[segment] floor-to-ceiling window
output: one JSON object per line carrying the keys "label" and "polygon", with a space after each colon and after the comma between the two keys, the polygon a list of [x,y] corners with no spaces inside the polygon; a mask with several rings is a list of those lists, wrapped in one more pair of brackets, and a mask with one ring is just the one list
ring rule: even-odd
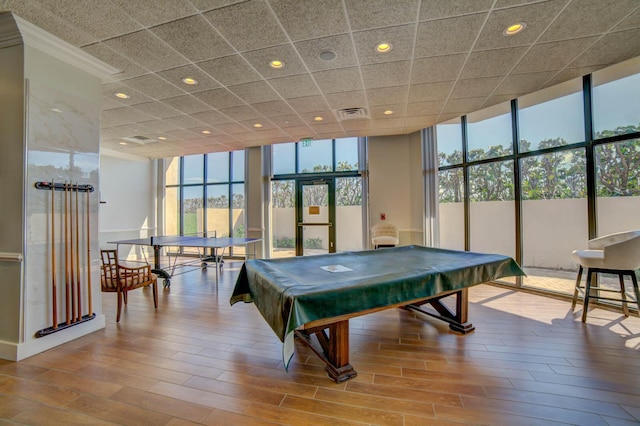
{"label": "floor-to-ceiling window", "polygon": [[[273,177],[271,183],[271,257],[287,257],[296,255],[297,251],[306,254],[362,249],[362,218],[363,188],[358,159],[359,147],[358,138],[346,138],[342,139],[312,140],[272,145],[272,163]],[[329,201],[335,199],[333,207]],[[333,194],[324,193],[329,189]],[[335,247],[331,246],[335,237]]]}
{"label": "floor-to-ceiling window", "polygon": [[636,59],[571,81],[566,82],[436,126],[439,162],[439,230],[441,247],[500,253],[516,257],[528,276],[514,281],[517,285],[566,294],[572,294],[576,269],[570,255],[572,250],[586,248],[588,239],[614,232],[640,228],[640,156],[640,60]]}
{"label": "floor-to-ceiling window", "polygon": [[[199,235],[223,237],[245,237],[244,215],[244,151],[233,151],[185,156],[167,160],[165,175],[166,186],[165,191],[165,225],[164,234],[169,235]],[[234,248],[237,254],[241,254],[242,248]]]}

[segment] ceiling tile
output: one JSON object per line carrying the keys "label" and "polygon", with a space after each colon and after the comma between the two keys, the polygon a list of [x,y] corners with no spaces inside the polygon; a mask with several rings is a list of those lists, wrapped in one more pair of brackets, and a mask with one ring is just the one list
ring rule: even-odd
{"label": "ceiling tile", "polygon": [[486,13],[477,14],[420,23],[418,27],[415,50],[415,57],[426,57],[468,52],[471,48],[483,24],[486,17]]}
{"label": "ceiling tile", "polygon": [[[86,0],[79,2],[71,2],[63,0],[39,0],[39,4],[47,8],[70,23],[88,33],[93,35],[98,39],[110,38],[138,30],[142,28],[140,24],[130,17],[119,8],[113,6],[110,2],[101,0]],[[97,15],[101,19],[94,19]]]}
{"label": "ceiling tile", "polygon": [[109,127],[138,122],[152,119],[152,117],[132,107],[122,107],[103,111],[101,115],[101,119],[102,125]]}
{"label": "ceiling tile", "polygon": [[148,132],[165,132],[179,129],[179,126],[172,122],[167,121],[163,119],[161,120],[150,120],[143,122],[138,123]]}
{"label": "ceiling tile", "polygon": [[409,86],[397,86],[393,87],[371,89],[366,91],[368,102],[370,106],[377,105],[381,105],[396,104],[406,102]]}
{"label": "ceiling tile", "polygon": [[479,78],[466,80],[458,80],[455,85],[453,91],[451,92],[450,99],[452,99],[482,97],[487,97],[494,92],[498,85],[504,77],[500,76],[498,77]]}
{"label": "ceiling tile", "polygon": [[[377,106],[369,108],[369,114],[372,119],[388,120],[401,118],[405,116],[406,112],[406,107],[404,103],[403,104],[383,106]],[[384,114],[388,111],[392,111],[392,114]]]}
{"label": "ceiling tile", "polygon": [[237,121],[249,120],[261,118],[263,117],[251,107],[244,105],[220,109],[219,111],[224,114],[232,118]]}
{"label": "ceiling tile", "polygon": [[216,126],[223,123],[228,123],[232,121],[231,118],[217,111],[209,110],[210,111],[205,111],[191,114],[192,117],[205,123],[209,125]]}
{"label": "ceiling tile", "polygon": [[420,21],[432,20],[475,13],[483,11],[488,11],[492,6],[493,0],[452,0],[448,1],[423,1],[420,10]]}
{"label": "ceiling tile", "polygon": [[582,0],[572,2],[541,37],[540,42],[561,40],[605,33],[638,7],[638,0]]}
{"label": "ceiling tile", "polygon": [[602,68],[602,66],[593,66],[591,67],[568,68],[559,72],[546,83],[545,83],[544,87],[548,87],[564,82],[590,74]]}
{"label": "ceiling tile", "polygon": [[441,82],[421,84],[414,84],[410,86],[408,103],[443,100],[447,98],[455,82],[451,81],[449,82]]}
{"label": "ceiling tile", "polygon": [[225,108],[242,105],[245,103],[226,88],[221,88],[219,89],[214,89],[201,92],[197,92],[193,94],[194,96],[217,109]]}
{"label": "ceiling tile", "polygon": [[400,61],[398,62],[366,65],[361,67],[362,75],[366,89],[399,86],[406,83],[409,80],[411,61]]}
{"label": "ceiling tile", "polygon": [[186,129],[198,127],[202,125],[203,123],[196,119],[188,115],[179,115],[181,116],[170,117],[161,121],[169,123],[179,128]]}
{"label": "ceiling tile", "polygon": [[110,0],[116,4],[131,17],[142,24],[147,27],[182,18],[197,13],[197,9],[192,6],[188,0],[153,0],[153,7],[148,7],[149,3],[148,0]]}
{"label": "ceiling tile", "polygon": [[[152,98],[126,85],[121,82],[115,82],[102,85],[102,90],[103,96],[115,99],[119,102],[126,105],[133,105],[148,102],[153,100]],[[115,93],[125,93],[130,96],[128,99],[122,99],[113,97]]]}
{"label": "ceiling tile", "polygon": [[366,7],[362,7],[362,0],[345,0],[351,30],[354,31],[399,25],[415,22],[418,12],[419,0],[394,0],[392,3],[387,0],[367,0]]}
{"label": "ceiling tile", "polygon": [[134,106],[134,108],[145,113],[149,115],[160,119],[175,116],[180,114],[181,112],[161,102],[148,102],[146,103],[138,104]]}
{"label": "ceiling tile", "polygon": [[640,29],[633,29],[624,31],[607,34],[599,40],[588,50],[568,66],[573,67],[589,67],[597,65],[603,66],[613,64],[640,55]]}
{"label": "ceiling tile", "polygon": [[438,115],[442,109],[445,101],[435,101],[423,102],[411,103],[407,104],[406,112],[407,116]]}
{"label": "ceiling tile", "polygon": [[479,110],[482,106],[487,97],[480,97],[478,98],[450,99],[446,103],[441,113],[456,113],[461,115],[466,114],[470,112]]}
{"label": "ceiling tile", "polygon": [[[307,67],[310,71],[315,71],[348,67],[353,66],[357,64],[355,52],[352,40],[348,34],[339,35],[298,42],[294,44],[296,49]],[[325,51],[333,51],[337,56],[332,60],[326,61],[319,58],[319,54]]]}
{"label": "ceiling tile", "polygon": [[211,106],[199,100],[191,95],[187,94],[169,98],[162,99],[162,102],[184,113],[189,114],[211,110]]}
{"label": "ceiling tile", "polygon": [[279,95],[264,81],[257,81],[255,82],[247,83],[229,87],[229,90],[249,104],[259,102],[264,102],[276,100],[280,100]]}
{"label": "ceiling tile", "polygon": [[[411,59],[413,53],[415,37],[415,24],[366,31],[356,32],[353,36],[358,56],[359,62],[361,65],[374,63],[391,62]],[[382,42],[386,42],[392,45],[391,51],[384,53],[380,53],[376,51],[376,46]]]}
{"label": "ceiling tile", "polygon": [[[523,45],[528,45],[535,42],[560,12],[566,3],[566,0],[552,0],[541,3],[534,3],[529,5],[494,11],[490,15],[475,45],[474,50],[482,50],[502,48]],[[503,33],[507,27],[518,22],[523,22],[527,24],[524,30],[517,34],[510,36],[505,36]]]}
{"label": "ceiling tile", "polygon": [[209,22],[199,15],[196,15],[151,28],[153,33],[186,57],[195,62],[224,56],[232,54],[234,50],[211,26]]}
{"label": "ceiling tile", "polygon": [[316,132],[306,125],[291,127],[284,129],[289,136],[290,134],[290,138],[289,142],[297,141],[304,138],[314,138]]}
{"label": "ceiling tile", "polygon": [[[289,37],[295,41],[323,37],[348,32],[348,26],[341,0],[268,0],[272,8]],[[300,7],[300,3],[304,3],[304,7]]]}
{"label": "ceiling tile", "polygon": [[640,8],[630,15],[614,28],[614,31],[618,31],[623,30],[640,28]]}
{"label": "ceiling tile", "polygon": [[216,125],[216,128],[228,134],[233,135],[238,134],[245,133],[249,130],[246,127],[241,125],[237,123],[222,123],[224,124]]}
{"label": "ceiling tile", "polygon": [[185,93],[182,90],[162,79],[155,74],[149,74],[121,81],[125,85],[153,98],[159,99],[165,97],[174,96]]}
{"label": "ceiling tile", "polygon": [[262,78],[241,55],[233,55],[225,57],[197,63],[198,66],[215,79],[224,85],[235,85],[259,80]]}
{"label": "ceiling tile", "polygon": [[[180,67],[158,72],[157,75],[168,81],[178,87],[187,92],[197,92],[220,87],[220,84],[214,80],[211,76],[203,71],[195,65],[188,65]],[[186,84],[181,80],[186,77],[194,78],[197,82],[197,84],[193,85]]]}
{"label": "ceiling tile", "polygon": [[285,102],[281,100],[272,100],[274,101],[261,102],[252,104],[253,108],[255,109],[263,115],[267,117],[274,117],[279,116],[290,115],[295,113],[289,105]]}
{"label": "ceiling tile", "polygon": [[245,51],[258,49],[287,42],[287,38],[270,9],[263,0],[251,0],[240,3],[236,3],[230,6],[205,12],[204,15],[226,39],[230,43],[239,51]]}
{"label": "ceiling tile", "polygon": [[342,92],[362,90],[362,79],[360,75],[360,71],[356,66],[351,68],[347,68],[332,70],[321,71],[313,73],[313,77],[323,93],[338,93]]}
{"label": "ceiling tile", "polygon": [[110,93],[107,95],[103,95],[100,102],[102,107],[103,112],[105,110],[124,107],[123,106],[127,104],[125,104],[121,102],[119,102],[118,98],[117,98]]}
{"label": "ceiling tile", "polygon": [[358,107],[367,105],[365,97],[365,92],[362,90],[358,91],[353,91],[338,93],[329,93],[325,95],[326,100],[332,109],[340,109]]}
{"label": "ceiling tile", "polygon": [[506,75],[521,58],[528,48],[524,47],[514,47],[503,49],[472,52],[469,57],[459,78],[466,78],[464,79],[473,78]]}
{"label": "ceiling tile", "polygon": [[272,117],[270,117],[271,121],[275,124],[281,128],[286,129],[294,127],[306,126],[303,120],[297,115],[287,115]]}
{"label": "ceiling tile", "polygon": [[[259,74],[265,78],[273,78],[296,74],[300,74],[308,71],[291,44],[285,44],[277,46],[243,53],[244,58],[256,69]],[[284,63],[284,67],[280,69],[274,69],[269,65],[272,60],[278,60]]]}
{"label": "ceiling tile", "polygon": [[97,43],[81,48],[87,53],[120,70],[120,72],[109,77],[115,80],[121,80],[149,73],[146,69],[123,56],[101,43]]}
{"label": "ceiling tile", "polygon": [[296,98],[288,100],[288,104],[299,114],[323,110],[329,107],[328,106],[325,100],[322,96],[306,96],[304,97]]}
{"label": "ceiling tile", "polygon": [[413,62],[411,78],[411,84],[441,81],[448,81],[458,76],[467,56],[466,54],[453,55],[416,59]]}
{"label": "ceiling tile", "polygon": [[437,123],[438,115],[426,115],[419,117],[410,117],[406,118],[403,126],[416,129],[414,131],[432,126]]}
{"label": "ceiling tile", "polygon": [[19,0],[5,0],[0,2],[0,10],[10,10],[20,17],[42,29],[76,46],[83,46],[98,41],[97,37],[84,31],[68,21],[64,19],[64,16],[59,16],[56,11],[51,11],[41,6],[38,2]]}
{"label": "ceiling tile", "polygon": [[104,44],[138,64],[152,71],[156,71],[173,68],[184,65],[188,62],[184,57],[176,52],[156,37],[151,32],[144,30],[104,41]]}
{"label": "ceiling tile", "polygon": [[270,79],[269,82],[274,89],[285,99],[304,97],[321,94],[316,84],[309,74],[300,74],[300,75],[290,76],[278,78]]}
{"label": "ceiling tile", "polygon": [[597,39],[597,37],[588,37],[556,42],[536,44],[532,47],[520,61],[513,71],[514,74],[526,74],[536,72],[558,70],[562,69],[593,44]]}
{"label": "ceiling tile", "polygon": [[165,132],[168,136],[169,140],[178,140],[180,141],[192,138],[199,136],[198,135],[190,131],[183,128],[180,129],[174,130],[173,130],[166,132]]}
{"label": "ceiling tile", "polygon": [[[238,123],[249,129],[251,129],[255,132],[264,135],[268,134],[267,131],[270,130],[277,129],[277,127],[274,123],[269,120],[265,118],[259,118],[261,119],[256,119],[241,121]],[[257,128],[253,125],[260,124],[262,127]],[[282,135],[282,131],[278,129],[279,135]]]}
{"label": "ceiling tile", "polygon": [[551,71],[549,72],[541,72],[526,74],[509,75],[505,77],[503,81],[493,94],[494,95],[512,95],[514,98],[520,95],[533,92],[540,89],[556,72]]}

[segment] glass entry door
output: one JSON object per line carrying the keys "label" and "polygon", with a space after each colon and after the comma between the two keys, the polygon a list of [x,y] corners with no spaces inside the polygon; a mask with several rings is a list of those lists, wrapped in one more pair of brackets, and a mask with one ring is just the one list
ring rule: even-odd
{"label": "glass entry door", "polygon": [[298,180],[296,195],[296,217],[297,221],[296,242],[296,255],[299,256],[332,253],[336,252],[335,211],[335,184],[333,178],[311,179]]}

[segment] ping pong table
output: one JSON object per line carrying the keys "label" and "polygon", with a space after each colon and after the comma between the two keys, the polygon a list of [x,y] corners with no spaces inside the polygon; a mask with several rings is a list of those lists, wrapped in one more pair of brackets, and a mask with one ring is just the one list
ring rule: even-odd
{"label": "ping pong table", "polygon": [[244,246],[253,245],[253,256],[255,259],[255,244],[263,239],[257,238],[243,238],[237,237],[231,238],[225,237],[221,238],[215,237],[189,236],[150,236],[152,237],[134,239],[122,240],[108,242],[110,244],[116,244],[117,249],[121,245],[132,245],[149,246],[153,248],[153,253],[154,263],[152,271],[154,273],[163,279],[163,284],[166,288],[170,286],[170,279],[174,275],[176,264],[171,268],[171,272],[167,269],[161,267],[160,252],[163,247],[171,247],[194,248],[198,249],[199,259],[202,269],[206,268],[207,262],[214,262],[216,273],[216,286],[218,283],[219,277],[219,273],[225,249],[234,246]]}
{"label": "ping pong table", "polygon": [[[430,248],[419,246],[404,246],[395,248],[281,259],[254,259],[245,261],[239,275],[230,301],[232,305],[238,302],[253,302],[262,316],[283,343],[283,361],[286,369],[294,353],[294,335],[310,348],[325,364],[327,374],[339,384],[358,375],[349,362],[349,319],[370,313],[392,308],[402,308],[428,315],[447,322],[451,330],[465,334],[474,330],[474,326],[468,322],[468,287],[508,276],[524,275],[518,264],[508,256]],[[451,295],[456,301],[448,305],[442,301]]]}

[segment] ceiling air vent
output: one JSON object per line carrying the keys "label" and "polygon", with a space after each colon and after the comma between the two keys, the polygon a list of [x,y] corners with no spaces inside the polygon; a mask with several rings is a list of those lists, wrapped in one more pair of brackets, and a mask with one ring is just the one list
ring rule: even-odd
{"label": "ceiling air vent", "polygon": [[157,142],[157,140],[149,138],[144,136],[138,135],[134,136],[126,137],[121,138],[123,139],[130,142],[136,143],[141,145],[145,145],[145,144]]}
{"label": "ceiling air vent", "polygon": [[358,107],[354,108],[348,108],[337,110],[336,113],[338,117],[341,121],[347,120],[360,119],[368,119],[369,117],[366,109],[362,107]]}

